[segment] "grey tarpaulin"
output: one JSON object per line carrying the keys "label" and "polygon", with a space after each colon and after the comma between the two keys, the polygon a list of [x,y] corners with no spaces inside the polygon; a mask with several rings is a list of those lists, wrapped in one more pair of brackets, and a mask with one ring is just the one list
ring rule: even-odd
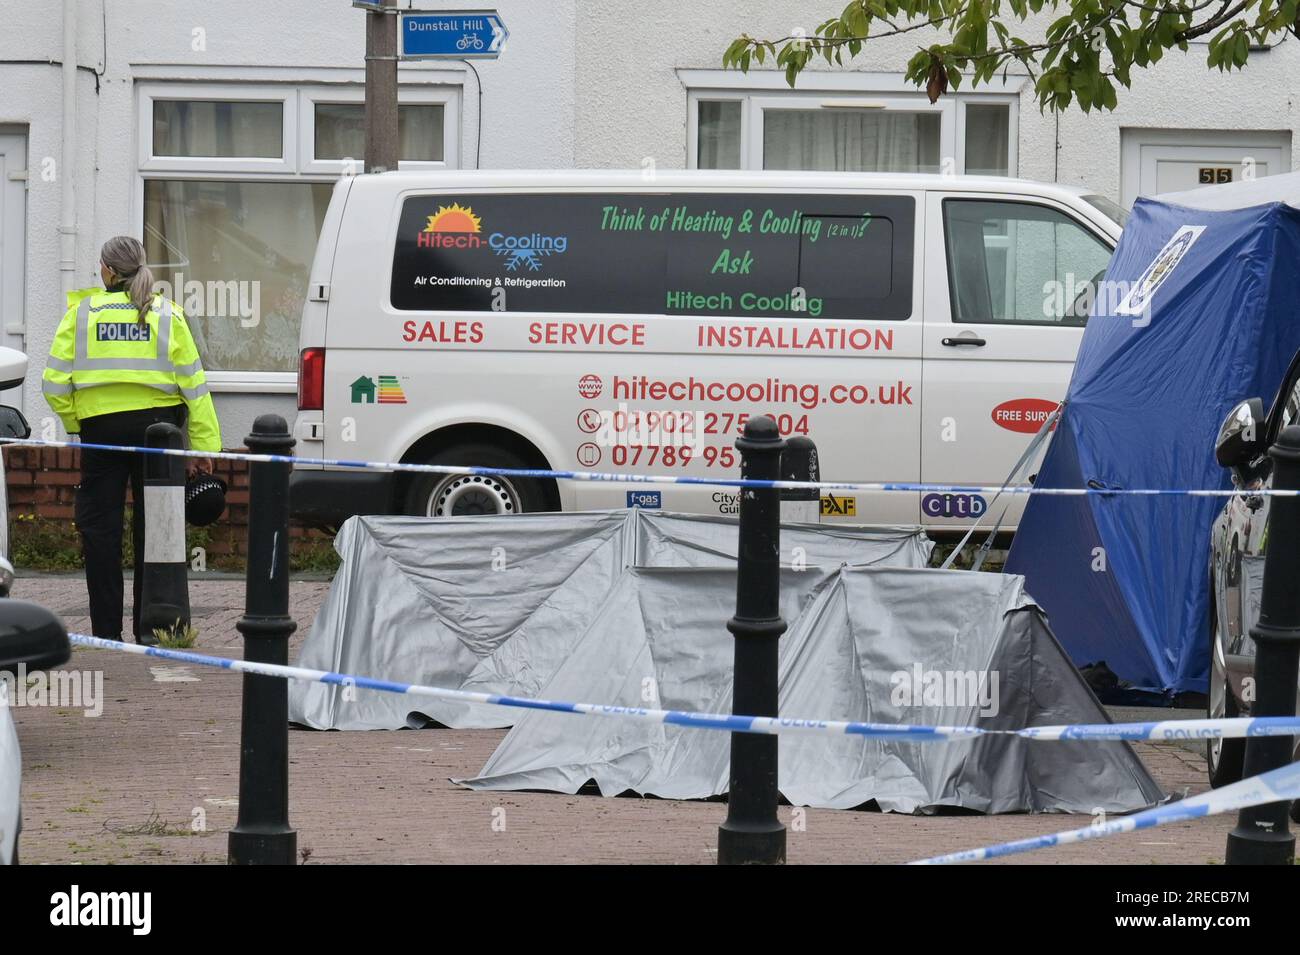
{"label": "grey tarpaulin", "polygon": [[[380,678],[497,693],[537,695],[568,656],[628,567],[724,567],[734,564],[737,535],[736,518],[632,510],[464,518],[358,517],[345,522],[334,542],[343,560],[297,662],[302,666]],[[430,719],[454,727],[507,727],[519,714],[503,708],[460,704],[295,681],[290,687],[289,720],[320,729],[395,729]],[[932,543],[916,529],[786,524],[781,531],[783,563],[835,567],[843,563],[919,567],[927,563]],[[734,610],[734,603],[715,614],[712,625],[720,634]]]}
{"label": "grey tarpaulin", "polygon": [[[782,612],[790,627],[781,641],[780,714],[791,717],[1015,728],[1059,723],[1108,722],[1108,718],[1053,636],[1040,609],[1024,594],[1021,577],[934,569],[847,568],[783,573]],[[781,737],[780,791],[792,804],[845,809],[873,801],[883,810],[910,812],[951,805],[986,812],[1127,812],[1155,804],[1163,795],[1127,743],[1033,742],[1006,737],[926,744],[866,740],[859,737]],[[624,574],[540,694],[547,698],[730,713],[733,639],[719,624],[734,608],[734,570],[633,569]],[[572,794],[593,779],[603,795],[631,792],[673,798],[704,798],[727,791],[729,735],[719,732],[529,710],[522,714],[477,778],[457,781],[477,790],[553,790]],[[932,705],[920,691],[929,673],[988,673],[986,688],[997,678],[996,713],[981,717],[978,705]],[[906,686],[917,688],[920,706],[906,706]],[[647,685],[658,693],[652,704],[644,698]]]}

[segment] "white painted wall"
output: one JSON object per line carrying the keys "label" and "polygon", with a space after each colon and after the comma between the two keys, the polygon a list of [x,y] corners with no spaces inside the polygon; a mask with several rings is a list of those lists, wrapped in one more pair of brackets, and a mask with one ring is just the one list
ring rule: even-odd
{"label": "white painted wall", "polygon": [[[836,0],[658,0],[495,0],[512,35],[501,60],[476,63],[483,85],[483,168],[639,166],[647,156],[667,169],[687,165],[687,92],[678,69],[718,69],[723,49],[739,33],[779,37],[840,10]],[[183,78],[217,68],[264,79],[269,68],[328,69],[341,80],[355,82],[363,63],[365,14],[342,0],[72,0],[79,8],[79,63],[103,74],[99,81],[87,70],[78,71],[79,140],[77,273],[80,285],[95,283],[98,246],[108,235],[140,231],[131,211],[137,173],[135,82],[138,76]],[[1260,129],[1300,132],[1294,91],[1300,88],[1300,41],[1292,40],[1265,54],[1255,53],[1245,74],[1209,73],[1204,66],[1205,46],[1169,54],[1156,69],[1138,75],[1113,114],[1041,115],[1028,82],[1022,83],[1019,114],[1019,167],[1021,176],[1083,184],[1119,199],[1121,127]],[[58,268],[59,183],[40,178],[44,157],[58,158],[62,136],[59,69],[48,65],[17,65],[11,60],[59,60],[61,47],[61,0],[0,0],[0,123],[28,126],[31,179],[28,197],[26,347],[33,360],[25,407],[36,424],[46,412],[38,377],[62,308]],[[217,400],[227,444],[238,444],[256,415],[272,409],[292,418],[293,397],[218,393]],[[897,74],[924,38],[916,34],[869,43],[853,70]],[[473,73],[454,65],[463,74],[461,165],[475,166],[479,116],[478,88]],[[420,67],[403,67],[403,78],[419,81]],[[193,49],[199,29],[207,50]]]}
{"label": "white painted wall", "polygon": [[[137,169],[135,81],[142,73],[187,78],[211,69],[237,68],[250,78],[266,78],[268,68],[294,67],[334,70],[341,81],[358,81],[364,64],[365,13],[342,0],[75,0],[79,14],[79,63],[103,74],[96,94],[96,77],[88,70],[78,71],[79,161],[77,170],[77,285],[98,284],[98,246],[114,233],[139,233],[141,224],[131,217]],[[0,123],[28,126],[30,183],[28,192],[26,346],[32,361],[25,394],[24,408],[36,428],[49,411],[40,393],[40,376],[63,306],[58,265],[59,182],[40,178],[44,158],[59,159],[62,139],[60,69],[55,65],[17,65],[13,60],[61,60],[61,0],[0,0]],[[475,63],[482,79],[483,167],[571,167],[574,163],[574,2],[499,0],[495,4],[513,35],[501,60]],[[226,445],[239,445],[258,414],[274,411],[293,421],[294,397],[216,393]],[[475,166],[480,98],[474,74],[460,64],[450,64],[464,77],[460,165]],[[402,82],[420,81],[422,65],[402,66]],[[194,50],[197,36],[206,43],[206,50]]]}
{"label": "white painted wall", "polygon": [[[843,8],[833,0],[792,3],[781,0],[663,0],[649,7],[638,0],[603,0],[579,4],[578,50],[599,50],[601,55],[581,56],[577,65],[577,153],[581,165],[638,166],[646,156],[665,168],[686,166],[687,95],[676,73],[677,69],[718,69],[726,46],[740,34],[776,39],[801,26],[811,35],[817,23]],[[1253,54],[1245,72],[1224,74],[1205,69],[1206,45],[1193,43],[1186,54],[1173,50],[1148,72],[1135,71],[1133,89],[1119,91],[1120,104],[1115,113],[1084,113],[1075,109],[1060,118],[1059,171],[1054,164],[1057,117],[1039,112],[1031,81],[1024,81],[1019,112],[1019,170],[1023,177],[1087,185],[1118,201],[1120,197],[1120,128],[1126,127],[1288,130],[1300,143],[1300,42],[1293,38],[1270,51]],[[923,32],[868,42],[852,69],[880,73],[902,73],[908,59],[927,41]],[[1055,18],[1040,16],[1020,34],[1029,37]],[[844,73],[818,59],[811,68],[819,73]],[[1300,154],[1293,149],[1292,163],[1300,162]]]}

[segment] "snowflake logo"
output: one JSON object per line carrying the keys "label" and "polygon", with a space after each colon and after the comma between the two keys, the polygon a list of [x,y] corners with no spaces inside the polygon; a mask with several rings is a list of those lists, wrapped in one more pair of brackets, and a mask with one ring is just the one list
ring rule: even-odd
{"label": "snowflake logo", "polygon": [[506,257],[506,271],[517,271],[523,266],[530,271],[541,271],[541,258],[550,255],[556,250],[550,249],[526,248],[516,248],[512,249],[496,249],[497,255]]}

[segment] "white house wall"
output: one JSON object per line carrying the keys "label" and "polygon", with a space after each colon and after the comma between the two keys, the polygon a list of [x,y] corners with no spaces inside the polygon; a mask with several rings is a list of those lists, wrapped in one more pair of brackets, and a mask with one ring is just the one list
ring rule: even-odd
{"label": "white house wall", "polygon": [[[758,83],[718,70],[723,49],[739,33],[777,38],[840,11],[842,0],[792,3],[784,0],[496,0],[511,35],[502,59],[475,63],[482,80],[482,157],[477,156],[479,101],[475,76],[460,63],[438,64],[441,77],[451,70],[462,90],[458,165],[491,168],[638,167],[648,159],[665,168],[688,166],[688,93],[681,70],[708,70],[727,84]],[[136,82],[197,79],[303,81],[326,78],[355,81],[363,64],[365,15],[343,0],[77,0],[79,64],[103,72],[98,84],[88,70],[78,70],[77,286],[96,283],[98,244],[118,232],[139,233]],[[1007,89],[1018,90],[1018,167],[1021,176],[1085,184],[1119,201],[1121,195],[1121,128],[1128,127],[1286,131],[1296,138],[1300,43],[1295,38],[1266,53],[1254,53],[1246,73],[1224,75],[1204,69],[1205,46],[1169,53],[1155,69],[1135,72],[1134,89],[1122,92],[1115,113],[1040,115],[1029,79],[1012,75]],[[60,183],[42,177],[43,161],[59,162],[61,143],[61,78],[58,66],[0,63],[0,127],[25,126],[29,139],[26,348],[32,358],[24,405],[36,424],[48,412],[40,395],[39,374],[62,308],[58,235]],[[61,3],[3,0],[0,60],[60,60],[62,52]],[[828,86],[862,87],[865,73],[898,74],[925,37],[920,33],[869,43],[850,73],[814,66]],[[255,415],[272,409],[292,418],[293,396],[219,392],[217,402],[227,444],[239,443]],[[403,66],[403,82],[427,82],[430,66]]]}

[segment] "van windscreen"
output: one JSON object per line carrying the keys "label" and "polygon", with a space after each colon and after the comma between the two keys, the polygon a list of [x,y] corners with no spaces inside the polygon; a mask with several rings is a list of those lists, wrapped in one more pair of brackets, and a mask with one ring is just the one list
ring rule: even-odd
{"label": "van windscreen", "polygon": [[679,194],[672,195],[496,194],[416,195],[405,200],[399,223],[390,291],[393,307],[413,311],[492,311],[673,314],[887,321],[911,316],[915,202],[910,196]]}

